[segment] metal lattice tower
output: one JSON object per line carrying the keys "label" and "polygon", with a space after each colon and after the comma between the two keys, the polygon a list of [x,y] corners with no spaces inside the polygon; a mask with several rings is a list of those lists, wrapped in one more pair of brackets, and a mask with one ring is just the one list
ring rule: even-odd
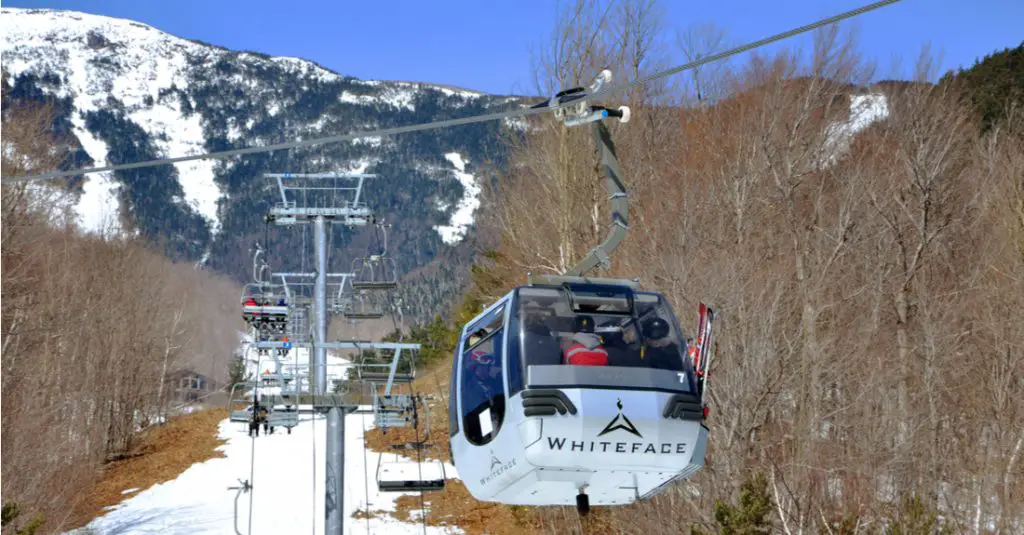
{"label": "metal lattice tower", "polygon": [[[284,279],[291,277],[314,279],[312,302],[314,326],[312,333],[313,363],[311,367],[313,402],[315,410],[327,412],[325,523],[325,535],[343,534],[344,418],[344,414],[353,408],[345,405],[342,398],[329,395],[327,387],[327,364],[326,360],[328,313],[327,278],[340,278],[339,297],[350,274],[330,274],[327,270],[327,225],[364,226],[372,221],[372,211],[360,200],[364,179],[376,176],[359,173],[321,173],[311,174],[282,173],[263,175],[275,179],[282,199],[271,208],[268,220],[278,225],[313,224],[316,270],[312,273],[275,274]],[[347,185],[356,179],[356,186]],[[346,185],[339,185],[339,180],[344,180]]]}

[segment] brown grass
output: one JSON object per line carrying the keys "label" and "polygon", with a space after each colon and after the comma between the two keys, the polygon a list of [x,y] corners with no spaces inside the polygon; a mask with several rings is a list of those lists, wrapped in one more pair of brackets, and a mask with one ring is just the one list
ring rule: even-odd
{"label": "brown grass", "polygon": [[[443,491],[424,494],[424,506],[426,510],[426,524],[433,526],[457,526],[470,535],[509,535],[549,533],[566,533],[566,527],[571,526],[571,533],[592,534],[608,534],[622,531],[616,527],[619,520],[613,508],[601,507],[592,509],[588,517],[578,522],[575,507],[542,507],[510,506],[496,503],[476,501],[459,480],[449,479]],[[404,495],[396,500],[395,518],[407,522],[414,522],[413,513],[420,511],[420,497],[416,495]]]}
{"label": "brown grass", "polygon": [[[532,515],[518,509],[494,503],[476,501],[460,481],[449,479],[443,491],[424,494],[424,505],[427,510],[426,523],[432,526],[458,526],[468,534],[513,535],[538,532],[540,526],[534,520]],[[395,518],[404,521],[413,521],[412,514],[420,509],[420,497],[416,495],[404,495],[396,500]]]}
{"label": "brown grass", "polygon": [[67,528],[71,529],[83,526],[105,512],[104,508],[114,505],[138,493],[122,494],[124,490],[138,488],[140,492],[154,485],[174,479],[194,464],[225,455],[215,449],[226,442],[217,438],[219,423],[228,416],[226,409],[218,408],[198,411],[194,413],[170,418],[165,425],[154,426],[142,432],[126,458],[108,463],[104,466],[100,481],[75,505],[72,518]]}

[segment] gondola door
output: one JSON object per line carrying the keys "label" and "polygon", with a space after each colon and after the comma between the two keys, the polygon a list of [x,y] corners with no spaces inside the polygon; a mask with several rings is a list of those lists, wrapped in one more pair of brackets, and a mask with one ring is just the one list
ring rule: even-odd
{"label": "gondola door", "polygon": [[451,378],[458,381],[458,419],[467,442],[476,446],[484,446],[491,442],[499,433],[505,418],[506,401],[505,396],[503,364],[507,335],[505,326],[509,299],[506,297],[491,307],[467,326],[460,340],[456,374]]}

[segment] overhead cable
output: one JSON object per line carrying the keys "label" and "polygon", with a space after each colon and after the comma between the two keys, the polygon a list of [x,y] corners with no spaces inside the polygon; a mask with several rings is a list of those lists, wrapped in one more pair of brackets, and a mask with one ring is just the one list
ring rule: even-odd
{"label": "overhead cable", "polygon": [[[197,160],[229,158],[235,156],[347,141],[368,137],[380,137],[506,119],[511,119],[541,114],[578,104],[577,100],[536,108],[529,107],[519,109],[382,129],[260,146],[254,146],[200,154],[167,158],[124,164],[4,178],[3,182],[19,182],[45,180],[103,172],[135,169]],[[714,62],[831,24],[895,3],[901,0],[882,0],[784,32],[662,71],[622,84],[608,87],[587,95],[588,99],[604,96],[616,92],[624,91],[647,83]]]}

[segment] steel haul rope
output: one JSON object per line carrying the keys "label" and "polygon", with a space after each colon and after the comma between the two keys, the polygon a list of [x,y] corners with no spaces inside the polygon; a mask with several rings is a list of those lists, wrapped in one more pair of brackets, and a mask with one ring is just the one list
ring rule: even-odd
{"label": "steel haul rope", "polygon": [[[242,155],[353,140],[365,137],[380,137],[471,124],[537,115],[576,105],[578,101],[570,101],[537,108],[527,108],[417,124],[318,138],[274,144],[260,147],[249,147],[192,155],[101,167],[12,177],[2,180],[6,182],[18,182],[44,180],[103,172],[142,168],[205,159],[221,159]],[[591,99],[626,90],[666,77],[736,55],[880,8],[895,3],[901,0],[882,0],[784,32],[690,62],[623,84],[602,89],[586,96]]]}

